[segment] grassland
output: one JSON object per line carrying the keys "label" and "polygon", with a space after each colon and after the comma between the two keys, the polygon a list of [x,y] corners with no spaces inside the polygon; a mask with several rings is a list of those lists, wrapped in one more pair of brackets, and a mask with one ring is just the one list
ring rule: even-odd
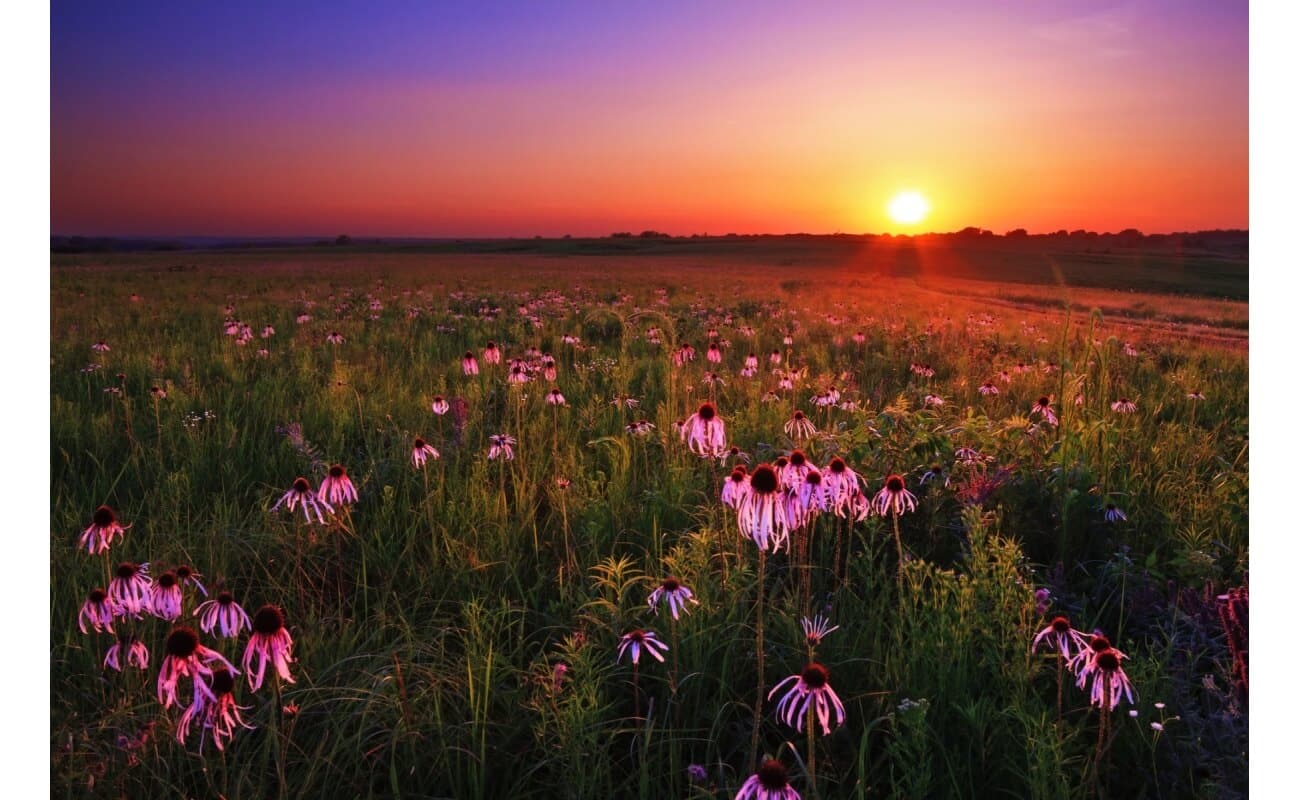
{"label": "grassland", "polygon": [[[481,246],[56,256],[51,274],[51,774],[56,794],[109,796],[732,797],[765,753],[782,760],[803,797],[1237,797],[1246,794],[1247,717],[1215,597],[1246,582],[1248,437],[1245,302],[1244,264],[1210,254],[1168,265],[1165,255],[1125,254],[1092,271],[1073,260],[912,247],[762,245],[725,242],[675,250],[661,243],[590,253],[571,242],[503,252]],[[293,683],[235,690],[248,722],[220,753],[196,731],[177,742],[178,709],[163,710],[154,687],[171,623],[150,617],[116,621],[151,649],[148,670],[102,668],[113,635],[78,631],[78,607],[121,561],[150,562],[154,576],[186,562],[253,612],[265,602],[282,607],[294,642]],[[703,459],[687,450],[673,426],[711,399],[751,468],[799,446],[818,466],[842,456],[875,494],[895,472],[919,498],[914,512],[853,522],[822,514],[802,551],[759,554],[717,492],[737,458]],[[1067,679],[1059,708],[1056,661],[1030,652],[1031,639],[1058,612],[1111,637],[1138,692],[1099,738],[1100,713]],[[819,612],[840,626],[815,648],[847,713],[830,735],[811,737],[785,726],[766,702],[754,728],[756,690],[802,670],[810,652],[798,619]],[[322,526],[272,506],[300,474],[317,485],[332,462],[346,465],[361,498]],[[492,340],[512,359],[533,346],[557,359],[557,378],[509,385],[502,365],[465,377],[460,357]],[[88,555],[76,540],[102,502],[132,525],[106,555]],[[699,603],[677,621],[647,608],[647,595],[669,574],[692,588]],[[637,627],[655,631],[671,648],[665,662],[616,660],[620,636]],[[795,410],[806,411],[819,433],[796,444],[783,430]],[[518,439],[514,460],[488,460],[489,437],[503,432]],[[202,634],[202,642],[238,664],[247,641]],[[417,435],[442,451],[421,470],[409,462]],[[249,323],[255,336],[243,346],[224,333],[227,317]],[[815,406],[813,397],[833,386],[857,408]],[[782,391],[766,357],[775,349],[796,388]],[[1045,394],[1061,421],[1050,426],[1030,409]],[[705,360],[708,342],[729,340],[720,365]],[[696,361],[674,367],[677,344],[694,344]],[[762,361],[755,377],[738,374],[751,349]],[[1120,396],[1136,401],[1135,414],[1111,411]],[[454,403],[446,416],[430,411],[435,395]],[[544,403],[552,385],[564,392],[565,407]],[[979,451],[985,462],[958,459],[961,447]],[[920,481],[937,464],[951,479]],[[761,596],[764,646],[755,647]],[[1108,504],[1128,518],[1107,522]]]}

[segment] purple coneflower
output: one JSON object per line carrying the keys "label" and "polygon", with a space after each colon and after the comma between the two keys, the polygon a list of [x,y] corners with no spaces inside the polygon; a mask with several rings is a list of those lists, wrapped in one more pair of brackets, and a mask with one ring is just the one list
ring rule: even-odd
{"label": "purple coneflower", "polygon": [[96,352],[107,352],[111,350],[108,344],[103,340],[99,340],[92,345],[92,350]]}
{"label": "purple coneflower", "polygon": [[261,338],[265,339],[273,337],[275,334],[275,330],[273,326],[269,325],[265,325],[261,332]]}
{"label": "purple coneflower", "polygon": [[293,641],[285,625],[283,613],[277,606],[267,604],[260,608],[254,615],[252,621],[252,631],[243,658],[242,663],[252,691],[257,691],[262,685],[267,664],[271,662],[281,679],[289,683],[295,683],[290,673],[289,664],[293,662],[291,651]]}
{"label": "purple coneflower", "polygon": [[1128,656],[1111,646],[1104,636],[1095,636],[1086,655],[1086,663],[1080,671],[1077,686],[1083,690],[1091,680],[1090,704],[1112,710],[1118,706],[1122,695],[1132,705],[1135,699],[1135,694],[1130,680],[1123,670],[1120,662]]}
{"label": "purple coneflower", "polygon": [[411,452],[411,460],[414,468],[418,469],[422,469],[429,458],[436,459],[440,458],[440,453],[430,445],[422,437],[416,437],[414,441],[413,448]]}
{"label": "purple coneflower", "polygon": [[213,671],[208,663],[217,662],[237,673],[233,666],[218,652],[202,645],[196,632],[187,627],[176,627],[168,637],[165,646],[166,655],[161,666],[157,686],[158,699],[167,708],[177,702],[177,687],[182,677],[193,678],[195,694],[204,693],[212,699],[210,691],[198,676],[211,676]]}
{"label": "purple coneflower", "polygon": [[[788,436],[797,441],[812,438],[816,433],[816,428],[801,410],[796,410],[784,426],[784,430]],[[831,400],[828,404],[833,405],[835,400]]]}
{"label": "purple coneflower", "polygon": [[321,508],[333,514],[334,507],[312,490],[310,482],[300,476],[293,483],[291,487],[270,510],[274,512],[282,505],[287,505],[289,511],[293,512],[299,503],[303,506],[304,516],[309,524],[312,520],[313,511],[320,524],[325,524]]}
{"label": "purple coneflower", "polygon": [[135,635],[121,632],[114,644],[109,647],[104,660],[104,669],[111,668],[120,672],[124,661],[126,665],[143,670],[148,669],[149,657],[149,650]]}
{"label": "purple coneflower", "polygon": [[1041,414],[1047,423],[1054,426],[1058,424],[1058,419],[1050,406],[1051,399],[1047,396],[1041,396],[1031,409],[1031,414]]}
{"label": "purple coneflower", "polygon": [[84,531],[79,540],[79,546],[85,546],[88,553],[96,554],[106,552],[116,538],[121,538],[130,525],[125,526],[121,525],[113,509],[106,505],[102,505],[97,508],[92,516],[92,522]]}
{"label": "purple coneflower", "polygon": [[222,591],[213,599],[200,604],[192,614],[200,619],[200,629],[206,633],[212,634],[215,627],[221,637],[236,638],[242,629],[251,628],[251,621],[245,611],[234,599],[230,592]]}
{"label": "purple coneflower", "polygon": [[649,595],[648,604],[652,611],[656,611],[660,600],[666,600],[670,611],[674,620],[678,619],[680,611],[689,613],[688,603],[698,605],[698,601],[694,599],[693,592],[673,576],[669,576],[662,581],[660,586]]}
{"label": "purple coneflower", "polygon": [[1000,390],[992,381],[987,381],[980,386],[978,390],[981,395],[996,395],[1000,394]]}
{"label": "purple coneflower", "polygon": [[567,405],[565,397],[558,388],[553,388],[545,395],[546,403],[553,406],[563,406]]}
{"label": "purple coneflower", "polygon": [[341,333],[333,331],[326,336],[326,341],[329,343],[337,346],[343,344],[345,340]]}
{"label": "purple coneflower", "polygon": [[441,395],[436,395],[433,399],[431,406],[432,412],[440,416],[445,415],[450,408],[450,405],[446,399]]}
{"label": "purple coneflower", "polygon": [[167,571],[158,576],[152,583],[150,587],[147,602],[148,608],[153,615],[165,620],[173,621],[181,616],[183,597],[180,583],[174,571]]}
{"label": "purple coneflower", "polygon": [[[231,671],[223,667],[216,667],[207,681],[204,690],[196,688],[193,701],[181,716],[177,725],[176,740],[183,745],[192,725],[198,722],[203,736],[210,730],[215,746],[223,751],[225,742],[233,737],[237,726],[252,730],[254,726],[246,724],[240,712],[252,708],[237,705],[234,696],[236,681]],[[196,677],[196,684],[204,679]],[[203,738],[200,739],[201,752]]]}
{"label": "purple coneflower", "polygon": [[919,482],[922,485],[933,479],[936,483],[941,482],[946,486],[950,485],[950,478],[941,465],[937,464],[933,464],[926,473],[923,474]]}
{"label": "purple coneflower", "polygon": [[117,568],[114,576],[109,583],[108,595],[115,613],[120,616],[131,614],[140,619],[140,612],[149,610],[148,597],[151,586],[148,573],[148,563],[122,562]]}
{"label": "purple coneflower", "polygon": [[358,496],[357,490],[341,464],[335,464],[329,468],[327,475],[322,481],[318,493],[327,503],[338,506],[357,502]]}
{"label": "purple coneflower", "polygon": [[487,456],[489,460],[494,460],[499,457],[507,461],[514,459],[514,452],[513,447],[516,443],[515,438],[507,434],[495,434],[489,436],[490,448]]}
{"label": "purple coneflower", "polygon": [[1205,396],[1202,392],[1198,391],[1193,391],[1186,394],[1187,399],[1199,400],[1204,400]]}
{"label": "purple coneflower", "polygon": [[818,615],[810,619],[806,617],[801,618],[800,623],[809,646],[814,647],[820,645],[824,638],[840,626],[829,626],[829,618]]}
{"label": "purple coneflower", "polygon": [[884,516],[889,513],[900,515],[907,511],[915,511],[916,497],[910,492],[906,490],[903,478],[895,473],[886,478],[885,485],[874,497],[874,509],[879,515]]}
{"label": "purple coneflower", "polygon": [[1118,413],[1125,414],[1134,413],[1137,409],[1136,403],[1124,397],[1122,397],[1110,405],[1112,410]]}
{"label": "purple coneflower", "polygon": [[501,360],[502,355],[500,350],[493,340],[489,340],[483,354],[483,359],[485,363],[492,364],[499,364]]}
{"label": "purple coneflower", "polygon": [[776,551],[788,542],[789,531],[788,520],[781,503],[781,486],[777,472],[772,465],[762,464],[757,467],[749,479],[749,490],[743,494],[737,506],[739,527],[742,534],[753,539],[760,549]]}
{"label": "purple coneflower", "polygon": [[668,650],[668,646],[659,640],[654,632],[637,629],[627,633],[621,637],[617,658],[622,659],[625,653],[630,649],[632,664],[638,664],[642,649],[661,663],[665,660],[662,654]]}
{"label": "purple coneflower", "polygon": [[736,795],[735,800],[801,800],[800,796],[793,787],[789,785],[787,769],[781,762],[770,758],[760,766],[757,772],[748,778]]}
{"label": "purple coneflower", "polygon": [[1127,517],[1124,511],[1113,504],[1107,504],[1104,511],[1104,517],[1107,522],[1112,523],[1123,521],[1127,521]]}
{"label": "purple coneflower", "polygon": [[718,416],[714,406],[707,402],[700,405],[696,413],[687,419],[680,435],[692,452],[705,457],[717,457],[723,455],[727,449],[724,421]]}
{"label": "purple coneflower", "polygon": [[94,588],[88,594],[79,612],[78,619],[79,628],[83,634],[88,633],[87,624],[97,632],[106,631],[113,634],[113,608],[106,592],[101,588]]}
{"label": "purple coneflower", "polygon": [[[1057,652],[1066,660],[1070,660],[1087,649],[1090,636],[1072,628],[1069,618],[1063,615],[1056,617],[1043,629],[1036,635],[1031,645],[1031,652],[1037,652],[1042,644],[1046,643],[1049,648]],[[1070,652],[1073,646],[1074,652]]]}
{"label": "purple coneflower", "polygon": [[477,360],[475,356],[472,352],[467,351],[462,358],[461,362],[463,374],[467,376],[479,375],[479,368]]}
{"label": "purple coneflower", "polygon": [[[775,685],[768,696],[769,700],[786,684],[795,682],[793,687],[781,698],[776,707],[777,716],[788,725],[801,732],[810,707],[814,710],[824,735],[828,735],[833,727],[845,723],[845,708],[829,684],[829,671],[818,663],[809,663],[801,674],[792,675]],[[830,723],[832,709],[835,713],[834,726]]]}
{"label": "purple coneflower", "polygon": [[831,459],[830,463],[822,473],[823,484],[838,517],[847,517],[853,505],[854,498],[861,493],[860,480],[858,475],[846,463],[843,459],[837,456]]}
{"label": "purple coneflower", "polygon": [[799,450],[793,450],[780,466],[778,472],[783,489],[790,490],[797,488],[814,469],[803,452]]}
{"label": "purple coneflower", "polygon": [[192,586],[197,589],[206,597],[208,593],[201,581],[202,576],[190,566],[185,563],[176,567],[174,571],[179,582],[182,587],[188,586]]}
{"label": "purple coneflower", "polygon": [[738,508],[741,501],[749,489],[748,475],[744,465],[737,465],[724,483],[721,492],[721,502],[729,507]]}

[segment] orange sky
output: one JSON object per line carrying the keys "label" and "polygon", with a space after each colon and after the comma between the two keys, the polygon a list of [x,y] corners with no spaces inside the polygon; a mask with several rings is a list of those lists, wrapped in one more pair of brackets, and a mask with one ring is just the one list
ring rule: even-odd
{"label": "orange sky", "polygon": [[[1245,9],[1157,3],[1104,5],[1075,14],[1076,5],[1029,4],[1011,14],[937,3],[883,12],[847,7],[805,13],[682,10],[652,26],[607,10],[515,38],[475,18],[457,21],[459,49],[435,46],[446,25],[436,20],[390,19],[396,44],[305,45],[270,22],[245,41],[230,17],[155,19],[159,27],[188,25],[189,40],[134,56],[105,29],[54,17],[52,219],[55,234],[122,235],[594,235],[649,228],[679,233],[957,230],[962,227],[1165,231],[1247,226],[1247,87]],[[890,197],[906,188],[927,196],[933,211],[920,226],[897,225],[884,212]]]}

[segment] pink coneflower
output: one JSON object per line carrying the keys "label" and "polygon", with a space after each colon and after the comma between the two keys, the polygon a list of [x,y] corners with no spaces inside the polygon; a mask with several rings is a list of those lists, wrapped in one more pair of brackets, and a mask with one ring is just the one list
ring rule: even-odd
{"label": "pink coneflower", "polygon": [[673,576],[668,576],[661,583],[648,597],[648,604],[651,611],[656,611],[660,600],[666,600],[674,621],[679,618],[679,612],[689,612],[688,603],[698,605],[698,601],[694,599],[693,592]]}
{"label": "pink coneflower", "polygon": [[227,591],[222,591],[213,599],[200,604],[193,612],[193,616],[199,617],[201,630],[211,635],[215,628],[222,638],[236,638],[242,629],[251,628],[251,621],[244,609],[235,601],[233,595]]}
{"label": "pink coneflower", "polygon": [[967,465],[984,462],[990,460],[973,448],[967,447],[963,447],[957,449],[954,453],[954,457],[957,461]]}
{"label": "pink coneflower", "polygon": [[1085,666],[1079,671],[1078,687],[1083,690],[1091,680],[1090,699],[1091,705],[1114,710],[1119,704],[1123,696],[1131,706],[1135,700],[1135,693],[1130,680],[1123,670],[1121,662],[1128,657],[1120,651],[1110,646],[1100,647],[1097,640],[1106,638],[1101,636],[1095,636],[1090,646]]}
{"label": "pink coneflower", "polygon": [[657,428],[654,424],[647,420],[639,420],[629,424],[624,428],[628,433],[642,437],[648,436]]}
{"label": "pink coneflower", "polygon": [[717,457],[724,454],[727,449],[724,421],[718,416],[714,406],[707,402],[700,405],[696,413],[687,419],[682,431],[682,437],[692,452],[704,457]]}
{"label": "pink coneflower", "polygon": [[1043,615],[1049,610],[1051,601],[1051,594],[1050,590],[1044,587],[1036,590],[1034,594],[1035,600],[1035,609],[1038,614]]}
{"label": "pink coneflower", "polygon": [[919,483],[922,485],[933,479],[936,483],[941,482],[946,486],[950,485],[950,477],[939,464],[933,464],[929,469],[920,479]]}
{"label": "pink coneflower", "polygon": [[513,448],[516,443],[515,437],[505,434],[495,434],[489,436],[490,448],[487,456],[489,460],[494,460],[499,457],[506,461],[513,460],[515,456]]}
{"label": "pink coneflower", "polygon": [[275,335],[275,331],[274,327],[268,324],[269,325],[265,325],[260,334],[261,338],[266,339],[273,337]]}
{"label": "pink coneflower", "polygon": [[147,602],[148,608],[153,615],[165,620],[173,621],[180,617],[182,610],[183,597],[181,587],[175,572],[167,571],[158,576],[150,586]]}
{"label": "pink coneflower", "polygon": [[789,785],[787,769],[780,761],[769,759],[760,766],[757,772],[748,778],[736,795],[735,800],[801,800],[800,795]]}
{"label": "pink coneflower", "polygon": [[106,631],[113,634],[113,608],[106,592],[100,588],[95,588],[90,591],[79,612],[78,619],[78,626],[83,634],[88,633],[87,624],[97,632]]}
{"label": "pink coneflower", "polygon": [[185,563],[176,567],[174,571],[179,582],[182,587],[191,586],[197,589],[206,597],[208,593],[201,581],[202,576],[190,566]]}
{"label": "pink coneflower", "polygon": [[546,403],[553,406],[563,406],[567,405],[566,399],[558,388],[552,388],[546,395]]}
{"label": "pink coneflower", "polygon": [[[177,726],[176,735],[177,741],[183,745],[193,723],[198,722],[201,730],[200,751],[202,750],[204,738],[209,730],[217,750],[224,750],[224,743],[233,736],[237,727],[253,730],[254,726],[246,723],[240,713],[252,708],[237,705],[234,696],[236,681],[231,671],[223,667],[215,668],[203,691],[196,688],[193,701],[181,716]],[[196,684],[204,679],[196,678]]]}
{"label": "pink coneflower", "polygon": [[668,646],[659,640],[654,632],[636,629],[622,636],[620,642],[617,658],[621,660],[626,652],[630,650],[632,663],[637,665],[642,650],[660,662],[665,661],[662,653],[668,650]]}
{"label": "pink coneflower", "polygon": [[1090,636],[1072,628],[1070,621],[1067,616],[1057,616],[1035,636],[1031,645],[1031,653],[1037,652],[1041,645],[1046,643],[1050,649],[1058,653],[1068,661],[1087,649]]}
{"label": "pink coneflower", "polygon": [[549,354],[545,354],[541,360],[541,368],[544,379],[548,381],[552,381],[556,380],[557,374],[557,365],[555,359]]}
{"label": "pink coneflower", "polygon": [[1186,394],[1187,399],[1199,400],[1204,400],[1205,396],[1202,392],[1198,391],[1193,391]]}
{"label": "pink coneflower", "polygon": [[358,498],[357,490],[341,464],[335,464],[329,468],[326,478],[322,480],[318,493],[329,504],[340,506],[357,502]]}
{"label": "pink coneflower", "polygon": [[722,353],[718,343],[711,343],[708,348],[706,354],[707,360],[711,363],[721,363],[722,359]]}
{"label": "pink coneflower", "polygon": [[741,501],[750,488],[746,468],[742,465],[737,465],[723,485],[720,499],[723,504],[733,508],[738,508]]}
{"label": "pink coneflower", "polygon": [[1124,511],[1113,504],[1106,504],[1104,512],[1104,517],[1107,522],[1112,523],[1123,521],[1127,521],[1127,517]]}
{"label": "pink coneflower", "polygon": [[161,666],[157,686],[157,696],[166,709],[177,702],[177,687],[183,676],[193,678],[195,694],[205,693],[211,701],[215,699],[206,685],[200,680],[200,676],[211,676],[213,671],[209,664],[216,662],[237,673],[232,664],[218,652],[202,645],[196,632],[187,627],[176,627],[168,637],[165,646],[166,655]]}
{"label": "pink coneflower", "polygon": [[782,360],[782,353],[777,349],[773,349],[769,355],[769,363],[772,365],[779,365]]}
{"label": "pink coneflower", "polygon": [[295,683],[290,673],[289,664],[293,662],[291,651],[293,641],[287,629],[282,611],[274,605],[264,605],[253,615],[252,630],[243,658],[242,663],[252,691],[257,691],[262,684],[268,662],[272,663],[280,678],[289,683]]}
{"label": "pink coneflower", "polygon": [[467,376],[479,375],[479,368],[477,360],[475,356],[472,352],[467,351],[462,358],[461,362],[463,374]]}
{"label": "pink coneflower", "polygon": [[147,670],[149,661],[149,650],[135,635],[124,632],[120,632],[114,644],[109,647],[103,665],[105,669],[111,668],[120,672],[124,661],[128,666],[134,666],[141,670]]}
{"label": "pink coneflower", "polygon": [[987,381],[980,386],[978,390],[981,395],[996,395],[1000,394],[1000,391],[996,385],[990,381]]}
{"label": "pink coneflower", "polygon": [[781,502],[782,496],[780,481],[777,471],[772,465],[762,464],[757,467],[749,479],[749,490],[743,493],[737,506],[739,528],[742,534],[753,539],[760,549],[776,551],[788,543],[789,529],[787,516]]}
{"label": "pink coneflower", "polygon": [[107,352],[111,350],[110,346],[103,340],[99,340],[92,345],[92,350],[96,352]]}
{"label": "pink coneflower", "polygon": [[153,385],[150,389],[150,394],[153,399],[159,401],[166,399],[167,393],[161,386]]}
{"label": "pink coneflower", "polygon": [[303,313],[296,316],[295,319],[296,324],[302,325],[311,322],[312,318],[310,314]]}
{"label": "pink coneflower", "polygon": [[820,614],[811,619],[807,617],[801,618],[800,623],[805,635],[809,647],[815,647],[821,644],[825,637],[841,626],[829,626],[829,620]]}
{"label": "pink coneflower", "polygon": [[1031,414],[1041,414],[1047,423],[1054,426],[1058,424],[1058,419],[1050,406],[1051,399],[1047,396],[1041,396],[1031,409]]}
{"label": "pink coneflower", "polygon": [[436,460],[440,458],[440,452],[430,445],[422,437],[416,437],[414,441],[413,448],[411,452],[411,460],[414,468],[421,469],[425,466],[426,461],[431,458]]}
{"label": "pink coneflower", "polygon": [[891,513],[900,515],[906,511],[915,511],[916,498],[913,494],[906,490],[903,478],[896,474],[892,474],[886,478],[884,487],[873,498],[874,510],[881,516]]}
{"label": "pink coneflower", "polygon": [[1122,397],[1110,405],[1112,410],[1118,413],[1125,414],[1134,413],[1137,409],[1136,403],[1124,397]]}
{"label": "pink coneflower", "polygon": [[148,574],[148,563],[122,562],[117,568],[114,576],[109,583],[108,595],[115,613],[121,617],[129,613],[139,619],[141,611],[148,610],[148,597],[151,586]]}
{"label": "pink coneflower", "polygon": [[293,512],[298,504],[302,505],[306,522],[311,523],[313,511],[320,524],[325,524],[321,508],[330,513],[334,513],[334,508],[327,501],[320,497],[312,490],[311,485],[304,477],[298,477],[293,483],[291,487],[270,510],[274,512],[282,505],[287,505],[289,511]]}
{"label": "pink coneflower", "polygon": [[[784,426],[785,433],[795,441],[810,439],[816,434],[816,428],[801,410],[796,410]],[[834,405],[834,400],[830,400],[829,405]]]}
{"label": "pink coneflower", "polygon": [[432,412],[440,416],[445,415],[450,408],[450,405],[446,399],[441,395],[436,395],[433,399],[431,406]]}
{"label": "pink coneflower", "polygon": [[333,331],[326,336],[326,341],[329,343],[337,346],[343,344],[345,340],[341,333]]}
{"label": "pink coneflower", "polygon": [[510,367],[507,374],[507,382],[513,384],[521,384],[529,382],[531,379],[526,367],[522,362],[513,362]]}
{"label": "pink coneflower", "polygon": [[785,460],[778,459],[779,466],[778,471],[782,488],[788,490],[796,489],[815,468],[808,461],[806,455],[800,450],[793,450]]}
{"label": "pink coneflower", "polygon": [[[809,663],[801,674],[792,675],[775,685],[768,696],[769,701],[786,683],[795,682],[793,687],[781,698],[776,707],[777,717],[801,733],[810,707],[813,708],[824,735],[828,735],[833,727],[843,724],[845,720],[845,708],[829,684],[829,671],[818,663]],[[835,723],[831,724],[831,710],[835,711]]]}
{"label": "pink coneflower", "polygon": [[760,766],[757,772],[748,778],[736,795],[735,800],[801,800],[800,795],[789,783],[786,767],[779,761],[770,758]]}
{"label": "pink coneflower", "polygon": [[743,366],[745,370],[752,370],[756,372],[758,367],[758,357],[752,352],[747,355],[744,361]]}
{"label": "pink coneflower", "polygon": [[115,538],[121,538],[130,525],[125,526],[121,525],[113,509],[106,505],[102,505],[97,508],[92,516],[92,522],[84,531],[79,540],[79,546],[85,546],[88,553],[97,554],[107,551]]}
{"label": "pink coneflower", "polygon": [[611,405],[618,407],[623,407],[630,410],[639,406],[640,402],[638,399],[627,395],[622,395],[611,400]]}
{"label": "pink coneflower", "polygon": [[489,340],[486,347],[483,352],[483,359],[486,364],[499,364],[502,357],[501,352],[493,340]]}

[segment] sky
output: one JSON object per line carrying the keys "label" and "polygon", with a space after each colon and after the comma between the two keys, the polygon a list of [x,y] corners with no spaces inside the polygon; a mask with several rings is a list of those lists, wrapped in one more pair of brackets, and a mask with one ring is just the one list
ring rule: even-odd
{"label": "sky", "polygon": [[[1248,226],[1248,18],[1246,2],[969,2],[953,0],[882,3],[653,2],[114,3],[54,1],[51,12],[51,225],[54,235],[139,236],[583,236],[652,229],[673,233],[914,232],[985,228],[1175,231]],[[885,209],[902,190],[922,193],[932,210],[919,224],[899,224]]]}

